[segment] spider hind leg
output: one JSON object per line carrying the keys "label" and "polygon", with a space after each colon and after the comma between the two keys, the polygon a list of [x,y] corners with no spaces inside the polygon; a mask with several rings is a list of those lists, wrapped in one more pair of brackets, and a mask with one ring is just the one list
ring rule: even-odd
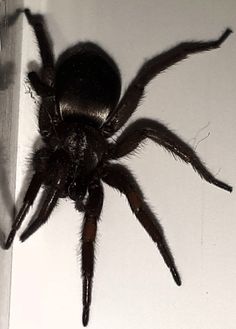
{"label": "spider hind leg", "polygon": [[117,164],[112,164],[106,166],[104,170],[102,179],[106,183],[112,187],[117,189],[127,197],[129,203],[132,210],[136,217],[149,235],[156,244],[165,262],[169,269],[176,284],[179,286],[181,285],[181,279],[175,264],[175,262],[167,244],[163,230],[161,226],[145,201],[141,191],[136,181],[127,168],[121,165]]}
{"label": "spider hind leg", "polygon": [[87,326],[89,319],[90,308],[92,296],[92,287],[94,272],[95,243],[97,230],[97,223],[99,219],[102,208],[103,202],[103,188],[101,184],[97,179],[89,184],[88,191],[88,197],[87,201],[85,205],[85,212],[81,238],[82,242],[81,253],[81,265],[83,285],[83,308],[82,321],[84,326]]}

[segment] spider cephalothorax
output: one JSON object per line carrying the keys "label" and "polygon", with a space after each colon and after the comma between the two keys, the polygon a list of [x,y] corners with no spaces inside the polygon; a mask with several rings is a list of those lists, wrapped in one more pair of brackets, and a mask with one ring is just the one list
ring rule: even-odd
{"label": "spider cephalothorax", "polygon": [[109,140],[128,120],[137,107],[144,93],[145,86],[159,73],[191,54],[220,47],[232,31],[228,28],[219,39],[205,42],[184,42],[144,63],[120,100],[121,82],[119,70],[110,56],[98,46],[92,43],[81,43],[65,51],[55,63],[51,46],[46,31],[43,16],[32,14],[28,8],[24,12],[37,37],[42,63],[41,73],[29,72],[28,77],[32,87],[41,98],[41,104],[38,115],[39,131],[45,146],[34,153],[32,164],[34,173],[20,210],[15,220],[5,245],[6,249],[10,247],[15,235],[37,195],[41,187],[45,188],[44,197],[36,217],[31,221],[20,237],[21,242],[25,240],[47,221],[59,198],[68,197],[74,200],[76,209],[84,213],[81,243],[81,262],[83,285],[83,325],[88,325],[94,269],[94,249],[97,227],[103,203],[103,192],[102,181],[125,194],[136,217],[157,246],[177,285],[181,285],[181,280],[161,227],[145,201],[143,194],[136,181],[127,168],[113,161],[127,155],[136,149],[144,139],[149,138],[192,166],[204,180],[230,192],[232,187],[217,179],[205,166],[192,148],[160,122],[147,119],[139,119],[126,128],[117,139]]}

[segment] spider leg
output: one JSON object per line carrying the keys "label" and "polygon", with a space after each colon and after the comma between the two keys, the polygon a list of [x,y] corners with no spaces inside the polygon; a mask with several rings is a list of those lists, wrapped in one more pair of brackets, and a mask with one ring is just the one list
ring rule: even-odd
{"label": "spider leg", "polygon": [[216,178],[207,168],[200,159],[194,150],[186,143],[179,137],[160,122],[149,119],[139,119],[129,126],[120,136],[117,140],[114,146],[111,156],[112,159],[117,159],[126,155],[133,151],[147,138],[149,138],[169,151],[175,156],[177,156],[185,162],[191,164],[194,170],[196,170],[201,177],[208,182],[228,191],[232,193],[232,187],[221,181]]}
{"label": "spider leg", "polygon": [[156,244],[177,285],[181,285],[181,279],[177,269],[172,255],[170,251],[164,235],[163,229],[158,222],[155,216],[150,209],[147,203],[145,202],[144,197],[136,181],[127,168],[121,165],[117,164],[108,164],[104,169],[102,178],[104,182],[113,187],[117,189],[122,193],[126,195],[131,208],[136,217],[152,239]]}
{"label": "spider leg", "polygon": [[24,198],[22,207],[17,215],[5,244],[5,249],[9,249],[14,239],[15,235],[17,231],[20,227],[30,207],[33,203],[37,195],[42,183],[42,179],[40,175],[36,173],[35,173],[32,179]]}
{"label": "spider leg", "polygon": [[87,326],[89,319],[89,314],[91,301],[92,289],[92,284],[94,272],[94,248],[96,236],[97,228],[97,223],[99,219],[102,208],[103,202],[103,190],[102,186],[100,182],[96,180],[91,183],[88,188],[88,198],[85,207],[85,212],[82,233],[82,248],[81,252],[82,256],[82,264],[83,292],[83,310],[82,321],[84,326]]}
{"label": "spider leg", "polygon": [[29,224],[20,237],[21,242],[23,242],[39,229],[48,219],[53,210],[57,203],[60,194],[60,190],[59,187],[62,179],[58,179],[57,184],[55,187],[50,187],[46,192],[46,196],[39,213],[35,220],[29,223]]}
{"label": "spider leg", "polygon": [[35,91],[39,96],[44,97],[50,96],[53,95],[53,89],[44,83],[42,81],[39,76],[36,72],[33,71],[28,73],[28,78],[32,87],[33,87]]}
{"label": "spider leg", "polygon": [[25,8],[24,12],[28,21],[28,22],[32,27],[34,31],[38,44],[41,57],[43,66],[43,77],[46,82],[50,85],[52,85],[54,76],[54,57],[52,49],[52,47],[46,27],[45,21],[43,16],[39,14],[32,14],[30,10]]}
{"label": "spider leg", "polygon": [[189,42],[184,42],[148,60],[143,64],[135,77],[130,84],[115,110],[110,115],[103,127],[104,135],[110,136],[120,129],[125,124],[137,107],[144,94],[144,88],[151,80],[161,72],[165,70],[169,67],[186,58],[191,54],[197,53],[214,49],[219,48],[232,32],[233,31],[228,28],[218,39],[209,41]]}

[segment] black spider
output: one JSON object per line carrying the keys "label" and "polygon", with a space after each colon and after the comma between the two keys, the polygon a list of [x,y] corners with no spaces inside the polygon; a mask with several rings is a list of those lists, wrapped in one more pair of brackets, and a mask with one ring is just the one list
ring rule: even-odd
{"label": "black spider", "polygon": [[81,255],[82,261],[83,295],[83,314],[82,319],[84,327],[88,324],[94,268],[94,249],[97,227],[103,203],[103,190],[101,180],[123,193],[127,198],[131,208],[138,220],[156,244],[177,285],[181,285],[181,280],[161,228],[145,201],[143,195],[134,178],[126,167],[110,160],[116,160],[131,153],[147,138],[151,139],[193,167],[204,180],[230,192],[232,187],[214,177],[201,161],[193,149],[161,123],[147,119],[138,120],[126,128],[115,141],[110,139],[129,119],[137,107],[144,94],[145,86],[159,73],[191,54],[217,48],[225,41],[232,31],[228,28],[219,39],[205,42],[185,42],[152,58],[144,63],[120,100],[121,80],[119,71],[115,63],[110,56],[98,46],[89,42],[79,44],[65,51],[55,63],[51,45],[47,33],[43,16],[32,14],[28,8],[24,12],[36,36],[42,61],[41,73],[29,72],[28,77],[32,87],[41,98],[41,104],[38,116],[40,133],[45,146],[34,153],[32,163],[34,174],[23,201],[23,205],[14,222],[10,233],[4,247],[9,248],[30,207],[33,203],[41,187],[45,188],[43,201],[35,219],[31,221],[19,238],[23,242],[47,221],[59,198],[68,197],[75,201],[75,206],[77,210],[84,212]]}

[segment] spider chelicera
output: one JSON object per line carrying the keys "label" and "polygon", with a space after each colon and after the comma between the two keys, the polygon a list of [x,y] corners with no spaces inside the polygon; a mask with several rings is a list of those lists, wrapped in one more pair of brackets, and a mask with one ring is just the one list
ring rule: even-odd
{"label": "spider chelicera", "polygon": [[149,138],[169,151],[175,156],[190,164],[204,180],[230,192],[232,187],[217,179],[205,166],[192,148],[160,122],[148,119],[139,119],[127,127],[116,140],[111,139],[133,114],[144,94],[145,86],[159,73],[191,54],[218,48],[225,41],[232,31],[227,28],[219,39],[203,42],[184,42],[148,60],[143,64],[120,100],[121,79],[118,67],[110,56],[97,45],[89,42],[80,43],[64,51],[55,62],[43,16],[32,14],[28,8],[24,12],[36,36],[42,61],[41,72],[29,72],[28,78],[32,87],[41,99],[41,104],[38,115],[39,131],[45,146],[35,152],[32,160],[33,176],[23,201],[22,207],[17,215],[4,247],[9,248],[29,209],[33,203],[41,187],[44,187],[44,198],[39,207],[39,213],[28,225],[19,238],[23,242],[47,221],[57,203],[59,198],[68,197],[74,201],[76,209],[84,213],[81,243],[81,262],[83,286],[83,311],[82,320],[84,326],[88,325],[94,269],[94,251],[97,227],[103,204],[103,190],[102,181],[125,195],[135,216],[156,244],[177,285],[181,285],[181,280],[172,255],[168,247],[162,228],[148,206],[135,179],[126,167],[113,161],[132,153],[145,139]]}

